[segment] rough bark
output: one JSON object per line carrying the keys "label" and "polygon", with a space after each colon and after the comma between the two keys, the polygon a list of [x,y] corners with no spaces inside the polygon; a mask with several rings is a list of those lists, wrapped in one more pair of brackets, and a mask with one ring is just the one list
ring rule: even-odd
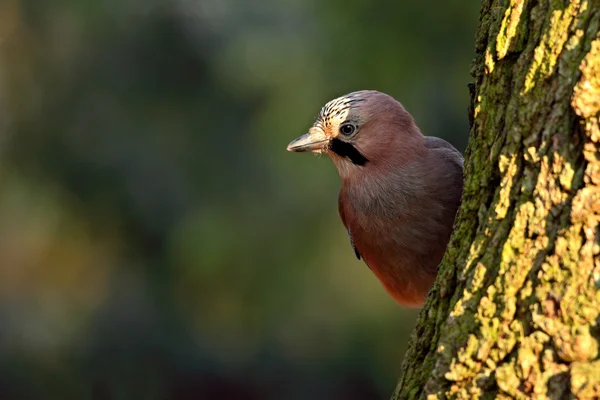
{"label": "rough bark", "polygon": [[585,0],[483,0],[472,73],[475,79],[471,112],[472,125],[465,163],[465,191],[452,239],[427,303],[421,313],[404,361],[395,399],[549,398],[553,399],[600,398],[600,224],[600,0]]}

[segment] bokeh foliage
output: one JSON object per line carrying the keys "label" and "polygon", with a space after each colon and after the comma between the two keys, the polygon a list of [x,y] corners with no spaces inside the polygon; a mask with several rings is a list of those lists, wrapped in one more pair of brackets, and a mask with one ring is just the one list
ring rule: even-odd
{"label": "bokeh foliage", "polygon": [[466,111],[471,54],[478,4],[452,0],[435,4],[413,0],[402,2],[343,0],[183,0],[177,1],[5,0],[0,5],[0,338],[0,397],[8,399],[174,399],[193,398],[296,399],[319,398],[369,399],[387,396],[393,388],[416,312],[396,307],[364,264],[355,260],[336,210],[339,180],[329,160],[285,153],[286,144],[307,129],[326,100],[363,87],[385,91],[402,101],[426,134],[444,137],[463,149],[468,135]]}

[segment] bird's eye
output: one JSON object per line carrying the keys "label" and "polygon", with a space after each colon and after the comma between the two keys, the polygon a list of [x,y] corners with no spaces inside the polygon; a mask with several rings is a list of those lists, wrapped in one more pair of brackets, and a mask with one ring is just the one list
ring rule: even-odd
{"label": "bird's eye", "polygon": [[352,135],[355,131],[355,126],[351,124],[344,124],[340,126],[340,131],[342,134],[347,136]]}

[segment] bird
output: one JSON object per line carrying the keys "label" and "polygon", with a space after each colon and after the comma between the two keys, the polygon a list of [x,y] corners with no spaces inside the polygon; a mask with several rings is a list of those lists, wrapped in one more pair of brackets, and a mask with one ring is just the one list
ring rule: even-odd
{"label": "bird", "polygon": [[356,257],[366,263],[397,303],[408,307],[420,307],[424,304],[451,236],[453,225],[461,200],[463,185],[463,156],[455,147],[441,138],[423,135],[412,116],[399,102],[389,95],[375,90],[360,90],[331,100],[322,107],[314,123],[307,133],[290,142],[286,150],[293,152],[309,152],[329,155],[342,179],[338,202],[338,210]]}

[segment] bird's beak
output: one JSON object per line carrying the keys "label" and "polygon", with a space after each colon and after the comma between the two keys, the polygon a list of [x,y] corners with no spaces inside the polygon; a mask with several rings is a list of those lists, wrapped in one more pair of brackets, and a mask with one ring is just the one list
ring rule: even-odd
{"label": "bird's beak", "polygon": [[325,135],[323,131],[317,128],[311,128],[309,132],[297,138],[291,142],[287,145],[287,150],[293,152],[307,152],[305,151],[319,152],[323,150],[328,146],[329,138]]}

